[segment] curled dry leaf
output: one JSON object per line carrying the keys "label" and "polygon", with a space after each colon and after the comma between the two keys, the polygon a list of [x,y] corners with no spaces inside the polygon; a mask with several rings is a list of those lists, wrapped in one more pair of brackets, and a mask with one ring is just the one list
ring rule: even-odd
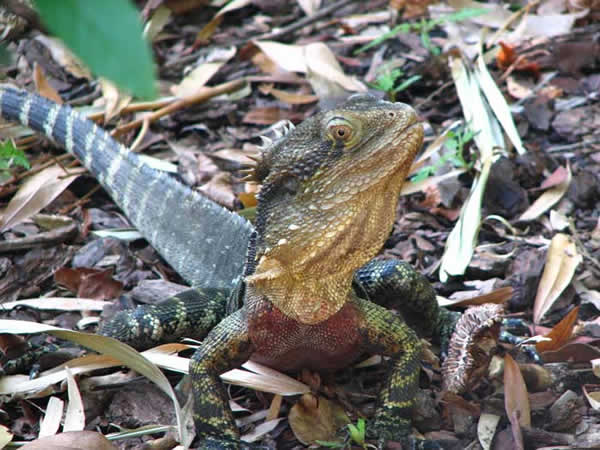
{"label": "curled dry leaf", "polygon": [[582,260],[582,256],[578,254],[576,246],[566,234],[558,233],[553,237],[548,250],[544,269],[537,292],[534,304],[533,313],[534,323],[538,324],[571,281],[577,267]]}
{"label": "curled dry leaf", "polygon": [[561,199],[567,191],[572,179],[570,167],[568,165],[565,173],[563,168],[559,168],[551,177],[556,177],[556,173],[560,171],[560,174],[563,175],[562,181],[547,190],[531,204],[529,208],[519,217],[519,221],[530,221],[535,219],[547,211]]}
{"label": "curled dry leaf", "polygon": [[557,350],[567,343],[571,339],[579,310],[579,305],[570,311],[549,333],[544,336],[550,339],[548,340],[541,341],[536,344],[536,350],[540,353],[547,351],[553,351]]}
{"label": "curled dry leaf", "polygon": [[504,379],[505,401],[505,408],[507,415],[512,423],[512,418],[516,416],[520,426],[531,426],[531,417],[529,401],[527,389],[522,375],[518,365],[510,355],[506,354],[504,360]]}
{"label": "curled dry leaf", "polygon": [[290,425],[295,436],[300,442],[306,445],[314,444],[318,441],[334,441],[337,430],[350,422],[343,409],[340,405],[323,397],[317,397],[311,394],[304,394],[296,404],[291,409],[288,418]]}

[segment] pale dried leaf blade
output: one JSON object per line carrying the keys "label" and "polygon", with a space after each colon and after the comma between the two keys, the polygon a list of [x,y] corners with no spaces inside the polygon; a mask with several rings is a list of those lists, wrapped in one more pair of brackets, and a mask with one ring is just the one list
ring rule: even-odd
{"label": "pale dried leaf blade", "polygon": [[509,354],[506,354],[504,360],[504,380],[505,402],[505,409],[508,417],[513,417],[513,413],[517,413],[520,426],[531,426],[531,417],[529,401],[527,389],[522,375],[519,366]]}
{"label": "pale dried leaf blade", "polygon": [[64,402],[57,397],[52,396],[49,400],[47,404],[44,417],[40,425],[39,437],[50,436],[56,434],[59,428],[64,408]]}
{"label": "pale dried leaf blade", "polygon": [[224,381],[236,385],[246,387],[265,392],[286,396],[297,395],[310,392],[310,388],[306,385],[292,378],[280,373],[273,374],[265,373],[254,373],[238,369],[234,369],[223,374],[219,377]]}
{"label": "pale dried leaf blade", "polygon": [[64,297],[42,297],[40,298],[26,299],[3,303],[2,304],[2,309],[9,310],[19,307],[25,307],[34,309],[45,310],[70,311],[102,311],[105,306],[111,304],[111,302],[106,301],[82,298]]}
{"label": "pale dried leaf blade", "polygon": [[592,370],[595,376],[599,378],[600,378],[600,359],[594,359],[590,361],[592,366]]}
{"label": "pale dried leaf blade", "polygon": [[493,112],[518,153],[522,154],[526,153],[508,105],[504,96],[491,76],[489,72],[482,56],[480,55],[477,60],[477,64],[474,69],[476,75],[480,86]]}
{"label": "pale dried leaf blade", "polygon": [[3,425],[0,425],[0,448],[4,448],[7,444],[11,442],[13,438],[13,434],[11,433],[10,432],[8,428]]}
{"label": "pale dried leaf blade", "polygon": [[597,411],[600,411],[600,391],[596,391],[588,392],[585,385],[584,385],[582,390],[583,390],[584,395],[593,409]]}
{"label": "pale dried leaf blade", "polygon": [[83,403],[79,389],[74,377],[68,367],[65,368],[67,376],[67,380],[68,402],[63,425],[63,431],[82,431],[85,426],[85,415]]}
{"label": "pale dried leaf blade", "polygon": [[518,220],[521,221],[529,221],[534,220],[554,206],[565,194],[569,188],[572,177],[570,166],[567,164],[567,170],[568,176],[564,182],[547,190],[531,204],[527,210],[522,213]]}
{"label": "pale dried leaf blade", "polygon": [[294,72],[307,73],[307,66],[304,53],[304,47],[299,45],[289,45],[271,41],[255,41],[254,44],[270,59],[282,68],[290,72]]}
{"label": "pale dried leaf blade", "polygon": [[491,166],[495,158],[493,150],[499,148],[504,148],[504,142],[501,131],[496,121],[481,95],[481,91],[476,79],[472,76],[471,71],[460,57],[453,57],[450,61],[452,75],[459,97],[465,119],[475,133],[474,139],[481,153],[481,172],[475,178],[469,196],[462,208],[459,219],[449,235],[440,268],[440,281],[446,281],[450,275],[462,275],[470,262],[476,243],[481,220],[481,204]]}
{"label": "pale dried leaf blade", "polygon": [[571,241],[567,235],[558,232],[552,239],[549,248],[543,273],[539,284],[534,303],[533,314],[534,323],[539,323],[543,317],[551,308],[554,303],[563,291],[570,283],[577,267],[582,260],[582,256],[577,252],[576,244]]}
{"label": "pale dried leaf blade", "polygon": [[366,86],[354,78],[346,75],[337,60],[334,54],[325,43],[312,43],[304,46],[304,55],[308,71],[318,77],[336,83],[346,90],[358,92],[366,92]]}
{"label": "pale dried leaf blade", "polygon": [[47,168],[27,179],[13,197],[4,211],[0,220],[0,232],[8,229],[26,220],[44,208],[50,203],[72,183],[81,172],[81,171],[74,172],[72,175],[66,176],[65,170],[58,165],[54,165]]}
{"label": "pale dried leaf blade", "polygon": [[129,346],[115,339],[99,335],[82,333],[32,322],[12,320],[0,320],[0,333],[17,334],[24,334],[47,333],[76,343],[103,354],[109,355],[117,359],[124,365],[136,371],[152,381],[172,399],[175,410],[178,424],[178,430],[182,439],[187,435],[187,431],[183,428],[181,420],[181,411],[175,394],[168,380],[158,367]]}
{"label": "pale dried leaf blade", "polygon": [[478,438],[483,450],[490,450],[491,446],[500,418],[500,416],[492,414],[486,413],[482,413],[480,416],[477,427],[477,432]]}

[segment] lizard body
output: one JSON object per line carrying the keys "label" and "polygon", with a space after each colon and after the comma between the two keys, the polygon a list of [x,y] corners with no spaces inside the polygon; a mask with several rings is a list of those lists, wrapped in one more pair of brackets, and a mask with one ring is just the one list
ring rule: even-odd
{"label": "lizard body", "polygon": [[[389,103],[359,94],[333,110],[316,114],[265,148],[254,175],[262,185],[258,198],[256,234],[250,239],[244,281],[236,293],[243,301],[242,307],[225,317],[225,302],[230,286],[227,282],[181,293],[161,305],[139,308],[133,313],[121,314],[103,327],[101,332],[142,348],[165,338],[191,335],[205,340],[192,358],[190,369],[194,394],[196,428],[206,448],[239,448],[239,437],[219,375],[251,358],[283,371],[297,368],[332,369],[346,366],[364,354],[382,354],[390,357],[390,371],[380,393],[372,430],[381,440],[408,438],[410,431],[410,413],[418,385],[420,342],[414,331],[398,316],[357,294],[351,285],[356,274],[380,273],[379,261],[358,270],[376,255],[392,229],[399,191],[422,141],[423,130],[413,109],[406,105]],[[203,239],[203,227],[194,227],[193,221],[206,225],[201,213],[214,214],[212,205],[173,179],[144,166],[140,159],[71,109],[12,88],[0,87],[0,116],[20,122],[48,136],[77,156],[107,189],[139,229],[169,262],[169,256]],[[398,294],[400,303],[419,316],[426,331],[447,337],[455,320],[437,306],[434,292],[423,277],[401,264],[392,269],[401,280]],[[227,233],[218,244],[217,252],[246,242],[250,228],[240,221],[238,238]],[[203,261],[184,261],[176,254],[174,266],[195,274]],[[179,229],[187,227],[181,244],[173,250]],[[140,345],[140,332],[148,328],[152,334]],[[153,201],[167,202],[153,212]],[[174,225],[179,213],[184,224]]]}

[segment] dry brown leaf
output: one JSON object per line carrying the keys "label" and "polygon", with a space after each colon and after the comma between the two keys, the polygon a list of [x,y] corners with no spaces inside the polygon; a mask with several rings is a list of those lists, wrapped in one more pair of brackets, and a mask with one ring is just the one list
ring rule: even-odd
{"label": "dry brown leaf", "polygon": [[43,71],[37,63],[34,63],[34,70],[33,72],[36,89],[37,92],[44,97],[49,99],[59,104],[63,103],[62,99],[56,90],[49,84],[47,79]]}
{"label": "dry brown leaf", "polygon": [[94,450],[116,450],[112,443],[100,433],[91,431],[78,431],[74,432],[67,432],[38,439],[19,448],[22,450],[63,450],[67,449],[80,450],[96,449]]}
{"label": "dry brown leaf", "polygon": [[241,8],[251,3],[251,0],[232,0],[217,12],[211,21],[202,28],[198,33],[196,39],[196,43],[207,40],[210,38],[223,19],[224,14],[231,11]]}
{"label": "dry brown leaf", "polygon": [[41,210],[49,204],[69,186],[83,170],[73,170],[67,175],[64,168],[58,165],[54,165],[47,168],[27,179],[13,197],[0,218],[0,232],[8,229],[26,220]]}
{"label": "dry brown leaf", "polygon": [[263,85],[258,88],[263,93],[272,95],[281,101],[290,104],[304,104],[313,103],[319,100],[316,95],[300,93],[294,93],[274,88],[272,85]]}
{"label": "dry brown leaf", "polygon": [[600,358],[600,351],[599,349],[588,344],[580,343],[570,343],[555,351],[547,351],[540,355],[545,363],[561,362],[582,363],[587,363],[594,359]]}
{"label": "dry brown leaf", "polygon": [[540,353],[547,351],[553,351],[557,350],[567,343],[571,338],[573,333],[573,329],[577,319],[579,309],[579,305],[570,311],[549,333],[544,336],[551,340],[547,340],[541,341],[536,344],[536,350]]}
{"label": "dry brown leaf", "polygon": [[438,303],[442,306],[457,306],[464,307],[482,305],[487,303],[502,304],[508,301],[513,296],[513,288],[509,286],[499,288],[487,293],[465,299],[454,300],[438,297]]}
{"label": "dry brown leaf", "polygon": [[550,244],[543,273],[538,288],[534,304],[533,313],[534,323],[538,324],[571,281],[577,267],[582,260],[582,256],[578,254],[575,244],[570,239],[567,235],[558,232],[553,238]]}
{"label": "dry brown leaf", "polygon": [[206,84],[219,70],[219,69],[235,55],[236,51],[235,47],[231,47],[227,49],[220,49],[213,52],[208,56],[207,61],[191,70],[178,85],[172,87],[171,90],[174,95],[183,98],[193,96],[199,89],[203,88]]}
{"label": "dry brown leaf", "polygon": [[122,291],[123,287],[122,283],[112,278],[112,269],[102,270],[87,268],[78,268],[74,269],[66,268],[60,268],[55,273],[54,277],[56,282],[66,287],[73,292],[79,297],[88,298],[96,300],[104,300],[118,297]]}
{"label": "dry brown leaf", "polygon": [[504,372],[505,410],[509,419],[516,416],[520,426],[531,426],[531,418],[529,401],[527,389],[522,375],[518,365],[510,355],[506,354],[504,360]]}
{"label": "dry brown leaf", "polygon": [[518,219],[520,221],[529,221],[535,219],[548,210],[560,200],[568,190],[572,177],[570,167],[567,165],[567,176],[562,182],[547,190],[538,198],[530,206]]}
{"label": "dry brown leaf", "polygon": [[323,397],[317,397],[312,394],[304,394],[296,404],[292,407],[288,416],[289,423],[296,438],[302,443],[306,445],[314,444],[318,441],[330,441],[334,440],[337,430],[350,422],[343,409],[340,405]]}

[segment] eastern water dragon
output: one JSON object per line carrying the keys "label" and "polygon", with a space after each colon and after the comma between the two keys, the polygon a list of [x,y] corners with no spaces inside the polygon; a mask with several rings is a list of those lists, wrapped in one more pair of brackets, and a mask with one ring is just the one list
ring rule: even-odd
{"label": "eastern water dragon", "polygon": [[[425,278],[404,263],[396,261],[371,261],[381,248],[393,227],[400,190],[423,139],[423,129],[414,110],[405,104],[386,102],[367,95],[354,95],[334,109],[317,114],[264,146],[252,176],[260,183],[255,229],[239,216],[230,213],[168,175],[150,167],[139,157],[72,109],[7,85],[0,85],[0,116],[35,129],[75,155],[103,186],[138,229],[193,288],[154,306],[142,306],[131,312],[121,312],[99,330],[139,349],[185,336],[204,340],[190,362],[195,406],[195,426],[204,448],[239,448],[241,444],[219,375],[251,358],[279,370],[306,368],[329,370],[347,366],[365,354],[381,354],[389,357],[389,371],[379,394],[377,410],[368,428],[383,446],[387,440],[398,440],[418,446],[426,445],[411,438],[411,411],[418,386],[421,346],[416,330],[446,343],[459,315],[438,307],[434,292]],[[392,301],[409,322],[380,305]],[[228,233],[220,231],[226,220]]]}

